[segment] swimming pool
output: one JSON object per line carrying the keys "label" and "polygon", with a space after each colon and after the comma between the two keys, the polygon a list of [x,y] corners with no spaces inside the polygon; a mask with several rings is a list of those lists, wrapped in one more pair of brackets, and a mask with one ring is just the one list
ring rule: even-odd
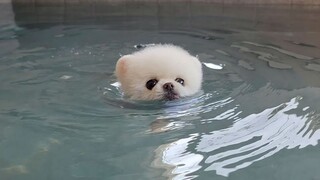
{"label": "swimming pool", "polygon": [[[319,14],[318,8],[284,7],[247,7],[221,6],[206,4],[149,4],[147,10],[138,4],[74,6],[66,7],[45,6],[29,7],[16,5],[0,5],[9,12],[12,7],[12,14],[8,13],[6,18],[13,21],[1,20],[0,33],[0,154],[0,179],[29,180],[58,179],[64,180],[81,179],[89,180],[116,179],[298,179],[319,179],[318,142],[320,138],[320,96],[319,27],[314,21]],[[170,102],[137,102],[123,99],[113,74],[116,61],[122,55],[135,51],[137,46],[151,43],[172,43],[183,47],[198,57],[203,64],[204,78],[202,92],[192,97]]]}

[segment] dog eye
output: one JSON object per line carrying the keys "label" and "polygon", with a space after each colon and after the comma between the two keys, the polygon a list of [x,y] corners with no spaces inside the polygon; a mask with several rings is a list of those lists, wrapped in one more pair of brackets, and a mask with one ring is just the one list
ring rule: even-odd
{"label": "dog eye", "polygon": [[154,86],[158,83],[158,80],[156,79],[152,79],[146,82],[146,88],[150,90],[152,90]]}
{"label": "dog eye", "polygon": [[177,78],[174,80],[182,85],[184,85],[184,80],[181,78]]}

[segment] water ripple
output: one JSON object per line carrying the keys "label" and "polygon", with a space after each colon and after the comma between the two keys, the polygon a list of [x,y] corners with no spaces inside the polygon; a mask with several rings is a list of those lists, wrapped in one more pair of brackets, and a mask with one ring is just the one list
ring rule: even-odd
{"label": "water ripple", "polygon": [[[320,131],[311,127],[311,123],[310,118],[315,116],[312,112],[302,115],[292,114],[291,111],[298,111],[306,108],[299,108],[299,103],[303,98],[298,96],[287,102],[271,108],[268,108],[257,114],[252,114],[242,118],[235,118],[240,112],[237,107],[228,110],[212,119],[213,120],[227,119],[234,118],[235,123],[227,128],[203,134],[195,134],[188,138],[184,138],[166,145],[166,147],[161,153],[164,164],[175,166],[175,172],[179,172],[180,165],[183,170],[183,164],[186,164],[197,157],[202,157],[192,166],[196,167],[200,165],[202,158],[209,154],[204,160],[205,166],[203,166],[204,171],[216,171],[217,175],[227,176],[231,173],[249,166],[253,163],[262,160],[271,156],[283,149],[303,148],[309,145],[317,145],[320,138]],[[176,158],[188,152],[188,151],[181,152],[174,149],[182,146],[180,142],[184,142],[184,146],[189,147],[195,141],[197,141],[196,146],[190,155],[184,159]],[[176,157],[167,155],[175,153]],[[194,172],[191,167],[190,171]],[[179,176],[184,175],[182,172]],[[180,179],[177,175],[175,178]]]}
{"label": "water ripple", "polygon": [[313,58],[311,57],[299,54],[297,54],[297,53],[286,50],[276,47],[269,45],[264,45],[252,42],[245,41],[242,43],[252,45],[259,47],[263,47],[275,50],[286,55],[293,57],[297,59],[308,60],[312,60]]}

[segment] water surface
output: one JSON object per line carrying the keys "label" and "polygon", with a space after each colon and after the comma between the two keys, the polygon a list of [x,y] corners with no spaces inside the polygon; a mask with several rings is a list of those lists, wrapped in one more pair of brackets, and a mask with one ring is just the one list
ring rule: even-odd
{"label": "water surface", "polygon": [[[49,20],[43,17],[49,23],[44,23],[32,18],[23,18],[20,11],[15,10],[15,21],[2,23],[0,30],[0,91],[0,179],[29,180],[58,179],[64,180],[141,179],[314,179],[320,178],[318,155],[320,133],[319,129],[320,115],[320,94],[319,33],[318,28],[310,25],[303,28],[298,24],[270,29],[273,23],[263,20],[262,25],[252,26],[250,19],[245,21],[233,18],[223,22],[225,26],[220,25],[218,16],[181,16],[176,19],[160,16],[140,16],[129,18],[123,14],[114,19],[110,17],[102,20],[95,16],[96,22],[92,22],[92,17],[78,21],[61,22]],[[139,102],[123,99],[113,74],[116,61],[120,56],[135,51],[137,46],[153,43],[172,43],[183,47],[199,57],[203,64],[204,78],[202,91],[194,96],[171,102]],[[147,25],[143,22],[162,22],[161,25]],[[189,25],[190,20],[202,19],[202,23],[195,21]]]}

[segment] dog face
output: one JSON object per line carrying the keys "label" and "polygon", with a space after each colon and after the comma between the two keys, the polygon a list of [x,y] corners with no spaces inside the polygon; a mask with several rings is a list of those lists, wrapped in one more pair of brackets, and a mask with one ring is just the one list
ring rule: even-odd
{"label": "dog face", "polygon": [[201,64],[197,58],[191,55],[186,51],[179,47],[171,45],[155,45],[129,55],[125,55],[118,60],[116,67],[116,75],[123,91],[126,96],[132,99],[139,100],[151,100],[160,99],[173,100],[182,97],[192,95],[199,91],[201,87],[202,77],[202,71]]}

